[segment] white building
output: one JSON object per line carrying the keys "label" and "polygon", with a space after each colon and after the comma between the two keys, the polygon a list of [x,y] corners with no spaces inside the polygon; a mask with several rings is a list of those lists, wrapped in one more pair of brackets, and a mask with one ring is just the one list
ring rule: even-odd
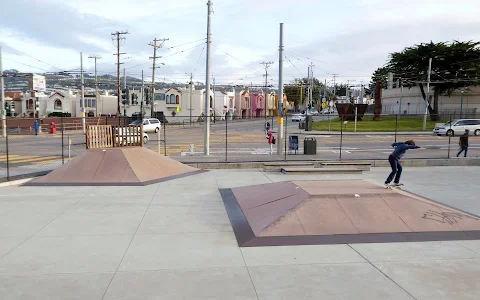
{"label": "white building", "polygon": [[214,104],[215,111],[216,115],[231,117],[232,117],[235,112],[235,91],[233,90],[229,92],[221,91],[215,91]]}
{"label": "white building", "polygon": [[[424,114],[426,106],[419,86],[410,88],[403,88],[403,94],[400,88],[383,89],[382,94],[382,112],[385,114],[395,114],[399,113],[404,114]],[[461,106],[463,107],[463,115],[474,114],[480,111],[480,87],[468,87],[463,94],[463,105],[462,104],[462,93],[460,90],[456,90],[450,97],[441,95],[439,97],[439,113],[442,115],[459,115]],[[430,95],[433,99],[433,88]]]}

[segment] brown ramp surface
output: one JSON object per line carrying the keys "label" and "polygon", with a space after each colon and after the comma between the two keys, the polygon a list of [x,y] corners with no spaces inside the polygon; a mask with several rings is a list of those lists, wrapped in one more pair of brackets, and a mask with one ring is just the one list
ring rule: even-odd
{"label": "brown ramp surface", "polygon": [[24,185],[28,186],[105,186],[146,185],[174,179],[205,172],[201,170],[185,165],[167,157],[163,156],[143,147],[132,147],[128,148],[90,149],[74,158],[69,162],[46,175],[31,181]]}
{"label": "brown ramp surface", "polygon": [[244,247],[261,246],[323,244],[338,244],[353,243],[427,241],[480,239],[480,217],[404,191],[391,190],[364,180],[351,180],[347,181],[304,181],[284,182],[220,190],[239,245]]}

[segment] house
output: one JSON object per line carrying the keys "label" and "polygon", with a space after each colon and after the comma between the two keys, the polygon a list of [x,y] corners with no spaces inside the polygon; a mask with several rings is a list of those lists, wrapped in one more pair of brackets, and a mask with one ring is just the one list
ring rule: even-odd
{"label": "house", "polygon": [[[403,88],[403,93],[401,88],[382,89],[382,112],[385,114],[397,114],[424,115],[426,106],[419,86],[408,88]],[[462,101],[462,90],[455,90],[451,96],[439,95],[439,113],[446,116],[453,115],[458,117],[461,109],[464,115],[475,114],[480,111],[480,87],[467,87],[463,94],[463,104]],[[430,96],[433,97],[433,89]]]}
{"label": "house", "polygon": [[244,119],[249,117],[251,113],[250,108],[251,110],[250,95],[250,91],[247,87],[247,89],[239,91],[235,93],[235,114],[240,118]]}
{"label": "house", "polygon": [[235,112],[235,92],[234,90],[230,92],[220,91],[215,91],[214,102],[214,106],[216,114],[223,116],[227,116],[232,117]]}
{"label": "house", "polygon": [[253,93],[251,96],[252,109],[252,113],[254,117],[260,117],[264,116],[265,106],[265,96],[264,92],[261,90],[257,93]]}
{"label": "house", "polygon": [[7,115],[8,116],[16,116],[21,114],[22,112],[22,101],[24,96],[24,92],[14,91],[4,92],[5,97],[5,101],[8,106]]}

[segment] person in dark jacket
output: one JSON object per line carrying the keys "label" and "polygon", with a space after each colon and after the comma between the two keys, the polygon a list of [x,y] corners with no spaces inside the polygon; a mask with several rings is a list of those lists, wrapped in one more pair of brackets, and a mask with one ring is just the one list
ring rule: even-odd
{"label": "person in dark jacket", "polygon": [[400,181],[401,174],[403,169],[400,163],[400,160],[406,152],[407,150],[412,149],[418,149],[423,147],[415,145],[414,141],[410,140],[403,143],[404,142],[393,143],[391,146],[396,149],[390,154],[388,159],[392,170],[385,182],[385,185],[389,185],[395,177],[393,186],[401,186]]}
{"label": "person in dark jacket", "polygon": [[457,154],[457,156],[458,158],[463,151],[464,153],[464,157],[467,157],[468,147],[469,131],[467,128],[462,136],[460,136],[459,141],[460,150]]}

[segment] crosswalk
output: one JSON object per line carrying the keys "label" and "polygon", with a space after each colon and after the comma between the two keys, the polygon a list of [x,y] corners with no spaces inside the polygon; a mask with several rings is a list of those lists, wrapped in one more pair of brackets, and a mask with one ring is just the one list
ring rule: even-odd
{"label": "crosswalk", "polygon": [[[60,156],[32,156],[24,155],[10,154],[8,157],[8,163],[11,165],[20,164],[24,165],[27,164],[38,165],[42,165],[54,162],[61,161],[62,157]],[[0,155],[0,164],[6,164],[7,162],[7,155]]]}

